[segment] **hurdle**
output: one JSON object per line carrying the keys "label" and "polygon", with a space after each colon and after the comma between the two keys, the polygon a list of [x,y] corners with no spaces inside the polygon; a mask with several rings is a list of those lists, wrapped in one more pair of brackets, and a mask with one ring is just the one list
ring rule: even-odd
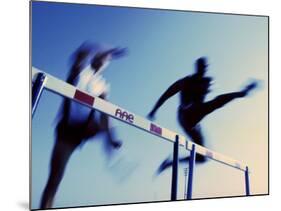
{"label": "hurdle", "polygon": [[196,162],[196,153],[197,153],[210,159],[225,165],[244,172],[245,184],[245,195],[250,196],[250,179],[249,177],[250,171],[248,166],[239,161],[199,145],[189,140],[184,136],[172,131],[157,124],[120,107],[98,97],[90,94],[78,89],[74,86],[63,81],[45,72],[34,67],[32,67],[32,117],[33,117],[41,95],[44,89],[78,102],[85,106],[102,112],[113,118],[135,127],[172,143],[173,143],[173,157],[171,185],[171,201],[176,201],[177,199],[178,175],[179,147],[182,147],[188,151],[190,151],[189,168],[185,200],[192,200],[192,192],[193,180]]}

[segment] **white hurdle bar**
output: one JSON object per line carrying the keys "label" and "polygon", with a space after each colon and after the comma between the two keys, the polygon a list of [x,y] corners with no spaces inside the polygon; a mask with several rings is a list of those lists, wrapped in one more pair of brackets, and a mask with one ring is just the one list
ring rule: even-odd
{"label": "white hurdle bar", "polygon": [[195,164],[195,157],[196,153],[200,154],[213,160],[229,166],[244,172],[245,176],[245,191],[247,196],[250,196],[249,168],[248,166],[236,160],[219,153],[206,148],[191,141],[182,135],[178,134],[144,118],[111,103],[96,96],[94,96],[76,88],[76,87],[61,80],[34,67],[32,67],[32,80],[33,84],[32,89],[32,116],[33,116],[41,94],[44,88],[62,96],[78,102],[86,106],[104,113],[116,119],[135,127],[174,143],[174,149],[172,177],[171,200],[177,200],[178,154],[178,147],[180,146],[185,148],[190,151],[191,151],[189,165],[189,172],[187,190],[187,199],[192,199],[192,191],[193,175]]}

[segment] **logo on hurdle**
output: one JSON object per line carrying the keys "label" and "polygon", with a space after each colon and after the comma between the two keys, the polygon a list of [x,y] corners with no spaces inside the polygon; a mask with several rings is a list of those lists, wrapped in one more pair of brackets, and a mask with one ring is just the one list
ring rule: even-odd
{"label": "logo on hurdle", "polygon": [[122,111],[122,110],[118,108],[117,110],[116,108],[115,115],[115,116],[119,118],[120,119],[124,120],[130,123],[133,123],[134,121],[134,115],[129,113],[125,111]]}
{"label": "logo on hurdle", "polygon": [[150,131],[155,133],[159,135],[162,135],[162,128],[152,123],[150,125]]}

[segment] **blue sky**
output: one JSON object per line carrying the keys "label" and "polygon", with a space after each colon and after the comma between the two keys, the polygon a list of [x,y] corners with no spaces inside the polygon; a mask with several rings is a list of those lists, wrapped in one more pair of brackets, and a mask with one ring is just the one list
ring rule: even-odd
{"label": "blue sky", "polygon": [[[262,86],[257,92],[247,98],[235,101],[204,119],[202,125],[208,147],[212,149],[242,161],[251,167],[251,193],[258,194],[267,192],[268,112],[267,96],[268,65],[268,43],[267,18],[262,17],[141,9],[70,4],[32,2],[32,65],[64,80],[69,70],[69,59],[73,51],[85,40],[129,48],[128,56],[114,61],[106,70],[104,76],[111,85],[109,101],[141,116],[146,116],[158,98],[168,86],[178,79],[192,73],[195,59],[206,55],[209,59],[209,75],[215,78],[213,92],[209,94],[208,100],[222,93],[239,90],[252,78],[262,79]],[[172,153],[172,144],[112,119],[112,123],[116,128],[116,134],[125,144],[110,160],[104,156],[102,143],[104,138],[101,134],[76,151],[71,158],[64,177],[56,196],[54,207],[91,205],[166,200],[170,199],[171,170],[155,178],[154,174],[162,160]],[[40,197],[48,177],[50,155],[54,142],[54,132],[55,120],[62,98],[49,92],[44,92],[32,122],[32,208],[38,208]],[[194,197],[204,197],[238,195],[244,194],[244,183],[243,173],[210,160],[207,164],[197,166],[194,183]],[[174,96],[161,107],[156,116],[156,122],[174,131],[184,134],[176,119],[178,96]],[[183,168],[187,166],[181,166],[179,177],[179,188],[178,199],[183,197],[184,176]],[[184,150],[180,150],[181,155],[188,154]]]}

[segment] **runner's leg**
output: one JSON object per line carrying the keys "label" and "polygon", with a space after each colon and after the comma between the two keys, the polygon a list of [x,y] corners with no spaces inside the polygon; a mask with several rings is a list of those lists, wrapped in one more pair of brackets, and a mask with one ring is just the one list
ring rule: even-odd
{"label": "runner's leg", "polygon": [[256,82],[252,82],[243,89],[242,91],[238,92],[234,92],[221,95],[218,96],[214,99],[206,103],[204,103],[204,116],[205,116],[214,111],[217,109],[221,108],[228,103],[234,100],[235,99],[244,97],[248,95],[250,91],[251,91],[257,87],[258,85],[258,83]]}
{"label": "runner's leg", "polygon": [[[198,125],[191,129],[185,128],[184,129],[185,131],[190,137],[193,142],[200,145],[204,145],[204,140],[202,135],[200,126]],[[173,163],[173,160],[169,157],[163,161],[159,167],[157,171],[157,174],[159,174],[165,170],[166,169],[171,167]],[[194,160],[198,163],[202,163],[206,161],[206,158],[203,156],[199,154],[196,154],[196,159]],[[189,162],[189,156],[187,156],[179,159],[179,163],[184,163]]]}
{"label": "runner's leg", "polygon": [[216,98],[208,102],[204,103],[204,117],[209,114],[218,109],[221,108],[228,103],[234,100],[235,99],[239,98],[244,97],[244,93],[242,92],[232,92],[234,93],[229,93],[217,96]]}
{"label": "runner's leg", "polygon": [[73,152],[78,145],[73,144],[69,144],[66,142],[70,140],[57,140],[56,142],[52,153],[50,171],[49,177],[41,199],[41,203],[40,208],[42,209],[51,208],[53,203],[54,197],[57,191],[59,185],[61,181],[64,174],[65,168],[70,157]]}
{"label": "runner's leg", "polygon": [[[205,146],[205,143],[201,128],[201,127],[198,123],[196,126],[190,129],[191,128],[184,128],[185,131],[194,143],[199,144],[197,145]],[[195,161],[198,163],[202,163],[206,161],[206,159],[205,157],[201,155],[196,153],[196,157]],[[188,157],[180,159],[179,162],[183,163],[185,162],[189,162],[189,155]]]}
{"label": "runner's leg", "polygon": [[120,148],[122,144],[122,142],[117,140],[115,140],[114,135],[113,129],[109,127],[109,119],[107,114],[101,113],[100,119],[101,129],[106,133],[107,139],[106,138],[107,142],[106,144],[110,147],[115,148]]}

